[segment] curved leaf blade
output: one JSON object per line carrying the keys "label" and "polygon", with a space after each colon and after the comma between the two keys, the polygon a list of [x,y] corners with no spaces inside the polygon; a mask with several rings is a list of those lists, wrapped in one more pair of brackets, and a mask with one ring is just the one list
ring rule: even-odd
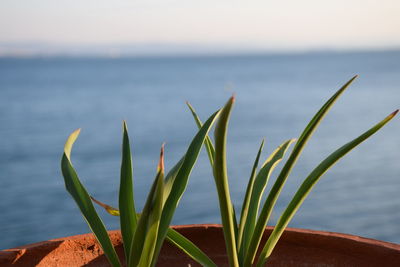
{"label": "curved leaf blade", "polygon": [[182,157],[174,166],[168,173],[165,178],[164,187],[164,191],[163,195],[164,197],[163,204],[166,201],[172,189],[172,187],[174,183],[178,173],[181,167],[184,160],[184,157]]}
{"label": "curved leaf blade", "polygon": [[[156,257],[158,255],[162,245],[167,233],[169,225],[171,221],[176,208],[186,188],[190,174],[197,159],[202,146],[207,135],[211,127],[220,113],[219,109],[206,121],[202,127],[194,137],[185,154],[184,159],[180,168],[173,183],[171,190],[167,199],[164,204],[159,230],[155,252]],[[155,266],[155,261],[153,261],[151,266]]]}
{"label": "curved leaf blade", "polygon": [[227,129],[230,113],[235,99],[232,96],[222,110],[216,126],[214,134],[215,138],[215,153],[213,170],[218,196],[222,222],[225,241],[230,266],[239,267],[237,246],[236,245],[236,233],[237,225],[235,225],[233,207],[230,196],[228,178],[227,174],[226,153]]}
{"label": "curved leaf blade", "polygon": [[178,232],[170,228],[169,227],[167,234],[167,240],[183,251],[194,260],[196,261],[203,266],[208,267],[217,267],[217,265],[203,252],[195,245],[188,239],[182,235]]}
{"label": "curved leaf blade", "polygon": [[[267,223],[280,193],[290,173],[301,153],[305,145],[327,113],[336,101],[348,87],[358,76],[354,76],[333,95],[320,109],[314,116],[301,134],[288,159],[284,165],[265,201],[266,205],[265,204],[262,211],[260,214],[260,218],[257,223],[260,222],[260,225],[256,225],[256,228],[263,229],[265,225],[261,225],[261,223],[265,222]],[[244,266],[249,267],[255,259],[256,251],[249,250],[245,260]],[[258,247],[261,240],[261,236],[254,233],[250,242],[250,247]]]}
{"label": "curved leaf blade", "polygon": [[160,159],[157,170],[157,174],[149,193],[144,207],[138,222],[138,224],[132,240],[131,248],[128,265],[129,267],[142,266],[150,266],[153,259],[159,227],[160,219],[162,213],[164,174],[164,168],[163,157],[164,151],[162,146],[160,155]]}
{"label": "curved leaf blade", "polygon": [[121,266],[117,255],[108,235],[106,228],[98,215],[93,205],[89,195],[84,187],[81,183],[75,170],[72,165],[70,158],[72,147],[78,136],[80,131],[80,128],[71,134],[67,140],[64,149],[64,153],[62,157],[61,164],[62,173],[64,178],[65,184],[67,190],[75,201],[79,208],[88,225],[94,234],[110,263],[115,267]]}
{"label": "curved leaf blade", "polygon": [[[209,159],[211,167],[214,171],[214,166],[215,150],[214,146],[208,134],[205,141],[205,145],[206,149]],[[233,205],[231,205],[231,215],[234,229],[233,230],[235,238],[233,239],[237,240],[239,235],[239,229],[237,221],[235,209]],[[186,103],[190,110],[196,123],[199,128],[203,125],[200,119],[194,109],[190,104],[191,103],[187,102]]]}
{"label": "curved leaf blade", "polygon": [[126,258],[126,261],[129,262],[129,253],[131,250],[131,245],[134,233],[136,229],[137,225],[136,211],[134,202],[133,189],[133,179],[132,162],[128,132],[126,123],[124,120],[123,125],[123,131],[122,154],[120,177],[119,202],[120,224]]}
{"label": "curved leaf blade", "polygon": [[[240,251],[241,251],[242,244],[242,240],[244,229],[245,224],[249,217],[248,216],[250,201],[253,190],[259,159],[264,146],[264,140],[262,140],[255,160],[253,166],[250,176],[250,178],[247,187],[244,200],[242,206],[241,214],[238,233],[238,242],[237,240],[239,252]],[[239,256],[241,256],[241,253],[239,253]]]}
{"label": "curved leaf blade", "polygon": [[[211,166],[212,167],[214,163],[214,161],[215,149],[211,140],[209,136],[207,135],[205,142],[207,152]],[[197,125],[199,129],[202,127],[202,123],[199,117],[189,102],[186,102],[186,103],[190,110]]]}
{"label": "curved leaf blade", "polygon": [[91,200],[100,206],[104,208],[106,212],[113,216],[120,216],[120,211],[117,209],[102,202],[96,199],[92,196],[90,196]]}
{"label": "curved leaf blade", "polygon": [[[203,266],[210,267],[216,267],[216,264],[203,252],[194,244],[188,239],[175,230],[169,227],[166,237],[167,241],[174,245],[180,249],[194,260]],[[119,216],[119,210],[99,201],[95,198],[91,197],[93,201],[102,207],[111,215],[115,216]],[[140,217],[140,214],[137,214],[137,217]]]}
{"label": "curved leaf blade", "polygon": [[[254,234],[259,236],[263,232],[266,222],[261,223],[258,225],[265,225],[260,229],[255,229],[259,208],[262,196],[269,180],[271,174],[280,161],[282,160],[289,147],[296,139],[291,139],[286,141],[274,150],[265,162],[258,173],[255,179],[254,185],[251,196],[249,206],[248,218],[245,225],[244,230],[244,235],[242,249],[240,252],[243,256],[249,251],[257,250],[258,243],[256,247],[249,247],[251,239]],[[259,216],[262,218],[264,216]]]}
{"label": "curved leaf blade", "polygon": [[379,130],[397,114],[398,110],[397,110],[358,137],[336,150],[326,158],[314,169],[304,181],[279,219],[273,231],[267,241],[261,253],[257,266],[259,267],[264,266],[266,261],[267,261],[280,237],[290,221],[293,217],[309,193],[325,172],[331,167],[340,159],[357,146]]}
{"label": "curved leaf blade", "polygon": [[144,244],[143,249],[142,256],[139,263],[138,267],[146,267],[150,266],[150,265],[153,260],[154,252],[156,244],[157,237],[159,229],[160,220],[162,212],[163,201],[164,183],[164,156],[163,158],[164,150],[164,146],[163,144],[161,151],[160,159],[160,163],[158,169],[160,174],[157,180],[157,184],[155,192],[153,206],[151,209],[150,213],[148,230]]}

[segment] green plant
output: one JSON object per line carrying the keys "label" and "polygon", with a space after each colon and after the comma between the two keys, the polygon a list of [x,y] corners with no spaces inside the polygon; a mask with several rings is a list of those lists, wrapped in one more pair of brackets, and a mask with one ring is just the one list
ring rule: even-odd
{"label": "green plant", "polygon": [[[349,81],[328,100],[310,121],[298,139],[293,149],[270,191],[260,211],[260,202],[272,171],[282,159],[290,145],[297,140],[292,139],[285,142],[270,155],[257,172],[257,168],[264,141],[261,144],[252,169],[241,211],[239,224],[237,221],[234,207],[230,198],[227,170],[226,155],[226,144],[228,123],[232,107],[234,103],[234,96],[230,99],[221,111],[214,131],[215,145],[211,140],[207,135],[205,145],[212,168],[218,195],[224,236],[230,266],[242,266],[249,267],[256,263],[257,266],[264,266],[285,229],[311,190],[325,172],[347,153],[376,132],[395,116],[398,110],[392,113],[370,129],[335,151],[322,161],[305,179],[282,214],[267,241],[263,246],[260,254],[256,260],[257,252],[261,246],[261,238],[280,193],[291,171],[308,140],[328,111],[338,98],[353,81],[357,75]],[[202,123],[191,105],[187,103],[198,126],[202,128]]]}
{"label": "green plant", "polygon": [[217,110],[200,129],[192,141],[183,157],[164,178],[163,149],[162,145],[156,177],[153,183],[141,214],[137,214],[133,194],[132,164],[129,140],[126,123],[124,121],[123,128],[122,161],[121,166],[119,198],[119,210],[105,204],[91,197],[80,181],[71,161],[71,149],[80,132],[80,128],[73,132],[67,140],[61,162],[61,167],[67,191],[71,194],[86,221],[99,243],[112,266],[121,266],[121,264],[102,221],[94,208],[93,201],[105,208],[112,215],[120,216],[120,224],[127,266],[154,266],[165,238],[182,250],[199,263],[206,266],[216,266],[205,254],[186,238],[169,227],[174,212],[185,189],[191,172],[208,132],[221,112]]}

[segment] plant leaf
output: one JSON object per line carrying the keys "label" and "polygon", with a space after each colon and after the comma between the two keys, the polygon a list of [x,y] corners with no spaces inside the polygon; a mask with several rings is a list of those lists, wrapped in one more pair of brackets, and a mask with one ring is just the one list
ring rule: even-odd
{"label": "plant leaf", "polygon": [[94,202],[105,209],[107,213],[109,213],[111,215],[116,216],[120,216],[120,211],[117,209],[102,202],[96,199],[92,196],[89,197],[92,199],[93,203]]}
{"label": "plant leaf", "polygon": [[[253,234],[256,223],[256,219],[258,215],[258,212],[261,199],[271,174],[274,169],[283,158],[290,145],[296,140],[291,138],[290,140],[286,141],[274,150],[262,166],[256,177],[250,199],[249,208],[247,219],[245,223],[244,231],[243,244],[241,248],[240,253],[244,257],[247,251],[257,248],[249,248],[250,241]],[[267,222],[260,224],[261,225],[265,225]],[[261,231],[258,230],[256,234]],[[261,229],[262,234],[263,229]]]}
{"label": "plant leaf", "polygon": [[[238,244],[238,248],[239,252],[241,250],[243,233],[244,231],[244,227],[248,218],[248,213],[250,201],[253,189],[255,177],[256,176],[257,168],[260,156],[264,146],[264,140],[262,140],[261,144],[258,151],[256,158],[254,162],[250,177],[246,191],[244,200],[242,206],[240,221],[239,225],[238,238],[237,242]],[[240,257],[241,253],[239,253]]]}
{"label": "plant leaf", "polygon": [[[171,190],[166,201],[165,201],[161,218],[158,237],[155,252],[155,258],[157,257],[161,248],[163,242],[167,233],[170,222],[181,197],[185,190],[187,185],[190,174],[195,163],[197,159],[202,146],[207,135],[212,125],[218,116],[221,111],[217,111],[207,120],[199,131],[193,139],[186,152],[181,167],[180,167],[172,186]],[[155,266],[155,261],[153,261],[151,266]]]}
{"label": "plant leaf", "polygon": [[[210,267],[216,267],[215,263],[203,252],[194,244],[192,242],[175,230],[169,227],[166,237],[167,241],[173,244],[184,252],[193,259],[203,266]],[[115,216],[119,216],[119,210],[99,201],[95,198],[91,197],[93,201],[102,207],[111,215]],[[137,217],[140,217],[140,214],[137,214]]]}
{"label": "plant leaf", "polygon": [[[354,76],[333,95],[321,108],[311,120],[302,133],[282,169],[268,195],[262,210],[255,229],[260,229],[264,230],[265,225],[261,225],[263,222],[267,223],[277,200],[286,180],[302,151],[305,145],[329,110],[339,97],[358,76]],[[249,248],[257,248],[261,240],[262,232],[254,232],[251,239]],[[245,267],[251,266],[256,254],[256,250],[248,250],[245,260]]]}
{"label": "plant leaf", "polygon": [[238,225],[236,213],[235,207],[232,202],[231,208],[232,212],[231,214],[234,228],[234,239],[236,243],[236,248],[237,246],[237,242],[238,234],[239,228],[238,230]]}
{"label": "plant leaf", "polygon": [[122,154],[119,195],[120,224],[126,258],[126,261],[129,262],[129,252],[131,251],[131,247],[133,236],[137,226],[136,210],[135,208],[133,192],[132,164],[130,145],[127,127],[125,120],[123,123],[123,131]]}
{"label": "plant leaf", "polygon": [[[215,150],[212,142],[209,136],[207,135],[205,142],[206,149],[209,159],[211,166],[212,168],[214,163],[214,158]],[[196,113],[194,109],[189,102],[186,102],[186,103],[190,110],[199,129],[202,127],[202,123],[200,119]]]}
{"label": "plant leaf", "polygon": [[163,198],[164,196],[163,205],[168,197],[173,185],[180,168],[181,168],[182,164],[184,160],[184,157],[182,157],[176,164],[168,173],[165,178],[164,187],[164,189]]}
{"label": "plant leaf", "polygon": [[167,240],[183,251],[194,260],[196,261],[203,266],[208,267],[217,267],[217,265],[203,252],[195,245],[189,240],[178,232],[170,228],[169,227],[167,234]]}
{"label": "plant leaf", "polygon": [[[214,171],[214,163],[215,149],[211,140],[208,134],[205,141],[205,145],[206,149],[209,159],[211,167]],[[239,231],[237,222],[235,209],[233,205],[232,204],[231,210],[232,210],[231,214],[233,223],[235,236],[236,241],[239,234]],[[194,118],[196,123],[199,128],[203,125],[200,119],[196,113],[194,109],[190,104],[189,102],[186,102]]]}
{"label": "plant leaf", "polygon": [[279,219],[273,231],[269,237],[260,255],[257,265],[259,267],[263,266],[271,254],[273,249],[278,241],[283,232],[292,218],[314,186],[326,171],[331,167],[340,159],[350,151],[375,133],[394,117],[398,113],[398,109],[364,133],[335,151],[326,158],[312,171],[304,181]]}
{"label": "plant leaf", "polygon": [[236,243],[235,226],[234,220],[233,207],[230,196],[227,172],[226,155],[226,150],[227,128],[231,110],[234,102],[234,97],[231,97],[222,110],[215,129],[215,146],[214,169],[214,176],[218,194],[222,222],[224,235],[228,257],[230,266],[239,266]]}
{"label": "plant leaf", "polygon": [[157,174],[150,191],[138,223],[132,242],[128,265],[129,267],[142,266],[149,266],[153,259],[154,251],[156,243],[161,215],[162,211],[163,195],[164,163],[163,162],[163,147],[161,148],[160,161],[157,170]]}
{"label": "plant leaf", "polygon": [[138,267],[146,267],[150,266],[151,262],[152,262],[158,234],[160,220],[162,212],[164,185],[164,143],[162,146],[158,171],[160,174],[157,180],[157,185],[156,187],[153,205],[150,212],[148,231],[146,237],[143,248],[142,256],[139,263]]}
{"label": "plant leaf", "polygon": [[117,255],[108,235],[106,228],[98,215],[86,190],[81,183],[75,170],[72,165],[70,158],[72,147],[80,132],[80,128],[71,134],[67,140],[64,149],[64,153],[62,157],[61,164],[62,173],[64,178],[65,184],[67,190],[75,201],[79,208],[88,225],[94,234],[111,265],[116,267],[121,266]]}

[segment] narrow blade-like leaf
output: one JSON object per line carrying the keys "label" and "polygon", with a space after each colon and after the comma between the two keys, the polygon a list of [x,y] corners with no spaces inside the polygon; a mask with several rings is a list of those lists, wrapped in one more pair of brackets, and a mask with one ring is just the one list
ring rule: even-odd
{"label": "narrow blade-like leaf", "polygon": [[[290,145],[296,140],[294,139],[290,139],[282,144],[276,149],[275,149],[264,163],[257,175],[255,179],[253,190],[252,189],[248,211],[247,219],[245,223],[244,231],[243,244],[240,251],[240,255],[244,256],[246,252],[256,248],[253,247],[249,249],[249,245],[253,234],[258,214],[259,207],[262,196],[269,180],[270,176],[272,172],[278,164],[283,158]],[[256,231],[256,235],[260,232],[262,233],[263,229]]]}
{"label": "narrow blade-like leaf", "polygon": [[183,251],[189,256],[203,266],[208,267],[217,267],[217,265],[203,252],[195,245],[189,240],[178,232],[170,228],[169,227],[167,234],[167,240]]}
{"label": "narrow blade-like leaf", "polygon": [[139,263],[138,267],[149,267],[153,259],[154,252],[158,233],[160,220],[162,212],[164,185],[164,144],[161,149],[160,162],[158,168],[159,175],[157,178],[157,184],[156,189],[154,195],[153,205],[150,212],[149,216],[148,227],[148,231],[144,242],[142,254]]}
{"label": "narrow blade-like leaf", "polygon": [[157,238],[159,225],[162,208],[163,196],[162,197],[163,191],[164,167],[163,160],[163,148],[161,149],[160,161],[157,170],[157,174],[149,193],[137,225],[132,242],[129,258],[128,267],[145,266],[149,266],[153,258],[156,241]]}
{"label": "narrow blade-like leaf", "polygon": [[231,110],[234,102],[234,96],[227,103],[222,110],[215,129],[215,146],[214,169],[214,175],[218,196],[224,235],[228,257],[230,266],[237,267],[239,266],[236,242],[235,233],[237,227],[235,224],[233,217],[233,207],[230,196],[227,172],[226,155],[226,150],[227,128]]}
{"label": "narrow blade-like leaf", "polygon": [[[214,162],[214,158],[215,150],[213,144],[209,136],[207,135],[205,142],[206,149],[209,159],[212,169],[213,167]],[[202,127],[202,123],[199,117],[189,102],[186,102],[186,103],[190,110],[197,125],[199,129]]]}
{"label": "narrow blade-like leaf", "polygon": [[176,164],[168,173],[165,178],[164,184],[164,188],[163,199],[164,197],[163,204],[164,204],[169,195],[170,192],[175,181],[177,175],[181,167],[184,160],[184,157],[182,157]]}
{"label": "narrow blade-like leaf", "polygon": [[105,209],[105,211],[111,215],[116,216],[120,216],[120,211],[117,209],[102,202],[96,199],[92,196],[89,197],[92,199],[93,203],[94,202]]}
{"label": "narrow blade-like leaf", "polygon": [[123,131],[122,154],[120,180],[119,199],[120,221],[121,232],[123,240],[125,254],[126,256],[126,261],[129,262],[129,253],[131,250],[130,245],[131,245],[133,236],[137,226],[136,210],[135,208],[133,192],[132,164],[130,145],[126,122],[124,120],[123,125]]}
{"label": "narrow blade-like leaf", "polygon": [[[213,144],[208,134],[205,141],[205,145],[207,153],[209,158],[210,164],[212,169],[214,169],[214,163],[215,149]],[[232,204],[231,210],[232,210],[231,214],[234,228],[235,238],[236,241],[239,234],[239,231],[237,221],[235,209],[233,205]],[[199,128],[203,125],[200,119],[194,109],[190,104],[189,102],[186,102],[193,116],[196,123]]]}
{"label": "narrow blade-like leaf", "polygon": [[70,156],[73,144],[79,135],[80,129],[78,129],[71,134],[67,140],[64,149],[64,153],[62,157],[61,164],[62,173],[64,178],[66,188],[77,204],[88,225],[94,234],[105,254],[112,266],[116,267],[120,265],[119,259],[111,242],[106,229],[103,223],[97,213],[93,205],[89,195],[84,187],[81,183],[75,170],[70,160]]}
{"label": "narrow blade-like leaf", "polygon": [[[333,95],[321,108],[311,120],[300,136],[289,157],[277,178],[267,198],[259,219],[260,225],[256,226],[257,229],[264,229],[265,225],[261,225],[261,224],[265,222],[267,223],[280,193],[291,171],[302,151],[305,145],[329,110],[339,97],[358,76],[354,76]],[[262,234],[254,232],[254,233],[250,242],[250,247],[258,247],[261,240]],[[249,250],[245,260],[244,266],[249,267],[254,260],[256,252],[257,251]]]}
{"label": "narrow blade-like leaf", "polygon": [[[166,240],[171,243],[175,245],[176,247],[180,249],[193,259],[203,266],[210,267],[216,267],[215,263],[203,252],[194,244],[192,242],[175,230],[171,228],[169,228],[166,236]],[[119,216],[119,210],[113,207],[101,202],[93,197],[90,197],[93,201],[102,207],[111,215],[115,216]],[[140,217],[140,214],[137,214],[137,217]]]}
{"label": "narrow blade-like leaf", "polygon": [[325,172],[350,151],[375,133],[393,118],[397,114],[398,110],[396,110],[384,119],[367,131],[355,139],[344,145],[332,153],[315,168],[304,181],[279,219],[273,231],[269,237],[260,255],[257,266],[263,266],[272,252],[272,251],[286,227],[309,193]]}
{"label": "narrow blade-like leaf", "polygon": [[[175,230],[171,228],[169,228],[166,236],[166,240],[171,243],[175,245],[176,247],[180,249],[193,259],[203,266],[210,267],[216,267],[215,263],[203,252],[194,244],[192,242]],[[93,201],[102,207],[111,215],[115,216],[119,216],[119,210],[102,202],[101,202],[93,197],[90,197]],[[137,214],[137,217],[140,217],[140,214]]]}
{"label": "narrow blade-like leaf", "polygon": [[[210,161],[211,168],[214,169],[214,163],[215,149],[210,137],[207,135],[205,142],[204,141],[207,152],[208,158]],[[239,235],[239,229],[236,217],[236,213],[235,208],[232,204],[232,219],[234,223],[235,241]],[[196,112],[192,106],[189,102],[186,102],[186,103],[190,110],[196,123],[199,128],[203,125],[199,117]]]}
{"label": "narrow blade-like leaf", "polygon": [[[155,256],[158,255],[168,230],[168,228],[180,199],[186,188],[190,174],[197,159],[202,146],[207,135],[211,127],[221,111],[217,111],[207,120],[199,131],[193,139],[186,152],[181,166],[177,174],[171,190],[167,199],[164,204],[159,230],[155,252]],[[152,266],[155,266],[155,261],[153,261]]]}
{"label": "narrow blade-like leaf", "polygon": [[237,219],[235,205],[234,207],[233,202],[231,206],[232,211],[232,215],[231,213],[234,229],[234,239],[236,242],[236,247],[238,246],[237,243],[238,233],[239,229]]}
{"label": "narrow blade-like leaf", "polygon": [[246,223],[250,201],[253,189],[255,177],[256,175],[258,164],[261,153],[264,146],[264,140],[262,140],[261,144],[258,151],[256,158],[254,162],[249,181],[247,187],[244,200],[242,206],[240,221],[239,225],[238,240],[237,239],[238,246],[238,250],[240,251],[245,223]]}

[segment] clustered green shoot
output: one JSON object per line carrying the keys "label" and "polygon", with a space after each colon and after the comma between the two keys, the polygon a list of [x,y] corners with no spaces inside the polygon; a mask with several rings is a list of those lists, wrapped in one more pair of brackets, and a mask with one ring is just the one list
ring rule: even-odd
{"label": "clustered green shoot", "polygon": [[120,216],[120,224],[123,241],[126,265],[130,267],[137,266],[146,267],[155,265],[163,243],[165,239],[178,247],[199,263],[205,266],[217,266],[204,253],[185,237],[169,227],[171,221],[176,208],[185,190],[191,172],[208,132],[219,114],[217,110],[201,128],[193,139],[186,152],[179,162],[178,162],[164,178],[164,149],[162,148],[156,175],[141,214],[137,213],[133,195],[132,163],[129,140],[126,123],[124,121],[123,134],[122,156],[119,198],[119,210],[107,205],[91,197],[80,181],[71,161],[71,149],[80,132],[80,128],[70,135],[65,145],[61,165],[67,191],[71,194],[90,228],[94,234],[111,265],[115,267],[122,265],[108,235],[106,228],[97,213],[92,202],[93,201],[105,208],[111,215]]}
{"label": "clustered green shoot", "polygon": [[[165,239],[179,248],[202,266],[213,267],[218,266],[194,244],[169,226],[176,208],[186,188],[190,174],[204,143],[213,172],[218,195],[223,230],[229,266],[238,267],[265,266],[274,248],[285,229],[309,193],[325,172],[347,153],[380,129],[396,115],[397,110],[358,137],[339,148],[322,161],[305,179],[280,217],[265,244],[260,244],[263,234],[284,184],[307,142],[334,103],[357,76],[355,76],[333,95],[322,107],[311,120],[297,140],[291,139],[284,142],[270,154],[258,170],[259,162],[264,144],[262,141],[254,162],[241,210],[239,222],[237,220],[235,209],[230,197],[227,169],[226,150],[228,124],[235,97],[230,98],[224,107],[216,112],[203,124],[191,105],[187,103],[199,129],[184,155],[164,178],[164,151],[162,146],[156,177],[147,198],[144,208],[139,215],[136,211],[133,194],[132,162],[127,128],[124,121],[123,134],[121,174],[119,197],[119,210],[92,198],[81,183],[70,160],[72,146],[79,134],[80,129],[72,133],[66,143],[61,165],[66,187],[74,199],[112,266],[122,266],[104,226],[93,205],[92,201],[100,205],[111,215],[120,216],[120,223],[127,266],[155,266],[162,245]],[[265,200],[261,208],[260,204],[272,171],[283,158],[289,147],[294,142],[294,147]],[[215,122],[214,144],[207,133]]]}
{"label": "clustered green shoot", "polygon": [[[265,266],[274,248],[285,229],[309,193],[325,172],[347,153],[376,132],[395,116],[398,109],[363,134],[339,148],[322,161],[305,179],[280,217],[265,244],[260,244],[265,229],[281,191],[290,173],[307,142],[331,107],[339,97],[357,76],[355,76],[334,94],[321,108],[311,120],[297,140],[291,139],[284,142],[267,158],[257,172],[257,168],[264,142],[262,141],[253,166],[242,206],[239,223],[236,217],[235,209],[230,197],[227,169],[226,152],[228,122],[235,98],[231,98],[223,108],[216,124],[214,135],[215,144],[207,135],[205,143],[213,173],[218,195],[223,230],[229,262],[229,266],[238,267]],[[260,203],[271,174],[277,164],[281,161],[289,147],[295,141],[294,147],[265,200],[261,208]],[[198,126],[202,127],[202,123],[191,105],[187,103]]]}

